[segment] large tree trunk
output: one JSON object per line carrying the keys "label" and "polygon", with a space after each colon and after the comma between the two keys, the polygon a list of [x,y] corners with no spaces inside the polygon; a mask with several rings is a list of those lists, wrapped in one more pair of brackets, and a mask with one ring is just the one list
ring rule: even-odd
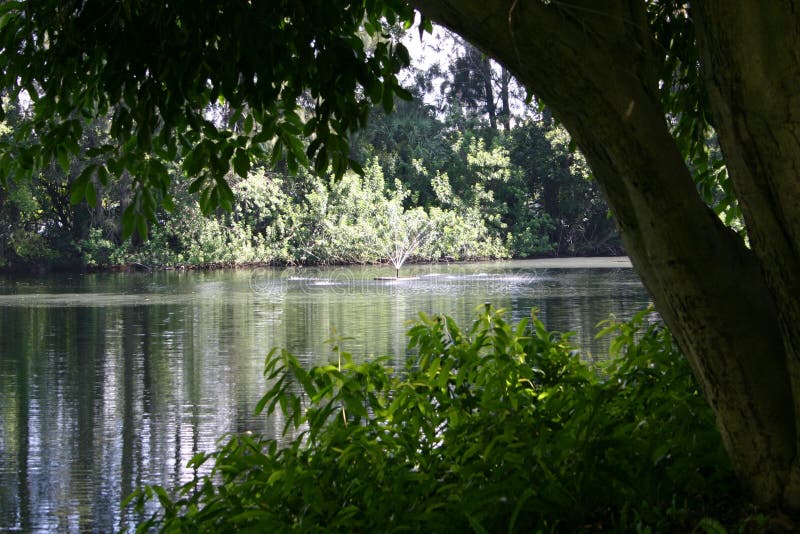
{"label": "large tree trunk", "polygon": [[[764,71],[774,50],[770,37],[779,30],[798,36],[797,28],[771,28],[765,15],[759,40],[738,42],[751,15],[739,2],[707,2],[702,5],[703,20],[712,20],[718,11],[740,11],[711,24],[701,40],[704,61],[720,64],[710,77],[715,116],[720,126],[720,139],[745,212],[754,250],[749,250],[702,202],[667,125],[659,100],[657,72],[661,61],[648,30],[644,3],[636,0],[533,2],[510,0],[418,0],[414,2],[424,14],[454,30],[505,65],[551,107],[585,154],[614,214],[629,255],[660,312],[686,354],[711,405],[737,473],[758,502],[800,509],[796,456],[798,449],[796,411],[791,376],[797,378],[797,357],[800,346],[800,269],[797,262],[800,233],[800,192],[796,178],[800,154],[796,133],[786,119],[798,120],[798,46],[786,46],[779,72]],[[779,87],[786,98],[767,103]],[[747,54],[760,54],[755,69]],[[764,5],[753,3],[755,13]]]}
{"label": "large tree trunk", "polygon": [[[745,218],[752,247],[761,261],[767,283],[775,299],[793,390],[800,393],[800,135],[800,24],[796,3],[788,1],[757,2],[730,2],[716,1],[696,2],[695,11],[703,69],[716,127],[731,178]],[[795,460],[786,499],[793,502],[800,502],[800,464]],[[800,414],[800,395],[795,394],[795,412]]]}

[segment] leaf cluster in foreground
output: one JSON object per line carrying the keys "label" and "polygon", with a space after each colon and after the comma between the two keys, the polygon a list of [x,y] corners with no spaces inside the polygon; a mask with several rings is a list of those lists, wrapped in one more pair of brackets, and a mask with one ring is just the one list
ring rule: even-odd
{"label": "leaf cluster in foreground", "polygon": [[267,358],[265,374],[274,385],[258,404],[258,411],[282,412],[287,422],[285,443],[247,435],[232,435],[217,452],[195,456],[193,466],[213,462],[212,472],[180,488],[174,497],[161,487],[142,488],[129,499],[141,508],[157,498],[161,506],[138,527],[141,532],[156,529],[169,532],[282,531],[377,531],[480,532],[673,529],[717,527],[716,521],[704,518],[734,491],[732,474],[711,414],[669,332],[644,311],[626,323],[608,323],[602,333],[614,336],[611,346],[613,360],[599,371],[582,361],[569,342],[569,336],[547,331],[535,316],[512,326],[487,304],[470,330],[462,330],[450,317],[422,315],[408,332],[412,354],[403,370],[391,371],[385,358],[357,363],[334,342],[339,361],[306,371],[290,353],[273,350]]}

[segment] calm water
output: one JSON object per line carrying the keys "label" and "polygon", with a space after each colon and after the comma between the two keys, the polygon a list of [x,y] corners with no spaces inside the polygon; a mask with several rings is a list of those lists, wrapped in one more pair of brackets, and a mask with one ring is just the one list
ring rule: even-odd
{"label": "calm water", "polygon": [[532,261],[446,266],[412,266],[401,274],[417,278],[395,282],[376,281],[373,277],[393,274],[389,268],[263,269],[251,271],[171,272],[0,278],[0,531],[107,532],[127,529],[138,519],[119,504],[134,488],[146,484],[175,485],[195,475],[185,464],[197,451],[214,449],[216,439],[225,433],[252,430],[276,437],[283,422],[252,416],[253,407],[265,390],[262,374],[263,357],[272,346],[286,347],[310,365],[327,361],[331,352],[324,342],[334,330],[356,338],[344,346],[358,358],[389,354],[404,358],[406,322],[420,311],[451,314],[466,326],[484,301],[508,309],[513,320],[528,315],[533,306],[550,329],[577,332],[576,340],[590,357],[603,357],[604,344],[594,341],[595,324],[612,313],[625,318],[646,305],[649,299],[625,259],[603,261],[604,268],[577,268],[591,263]]}

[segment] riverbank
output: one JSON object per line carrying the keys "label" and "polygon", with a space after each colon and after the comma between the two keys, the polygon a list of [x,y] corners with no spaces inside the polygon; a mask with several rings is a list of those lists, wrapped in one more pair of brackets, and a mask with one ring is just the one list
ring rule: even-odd
{"label": "riverbank", "polygon": [[[225,269],[252,269],[298,267],[369,266],[384,266],[393,268],[389,261],[362,261],[364,262],[314,263],[239,262],[212,262],[196,264],[147,264],[135,262],[113,265],[93,265],[63,264],[59,265],[21,264],[0,267],[0,275],[60,273],[106,273],[129,272],[182,271],[209,271]],[[483,258],[472,260],[443,259],[434,261],[407,261],[403,267],[415,265],[450,265],[484,263],[501,265],[512,261],[520,265],[544,268],[572,269],[577,268],[633,268],[628,256],[576,256],[574,257],[538,257],[521,259],[495,258]]]}

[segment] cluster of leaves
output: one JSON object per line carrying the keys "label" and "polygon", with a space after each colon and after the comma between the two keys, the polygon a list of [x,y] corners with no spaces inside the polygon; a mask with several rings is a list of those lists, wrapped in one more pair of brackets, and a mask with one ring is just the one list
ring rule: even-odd
{"label": "cluster of leaves", "polygon": [[377,158],[385,174],[394,178],[413,192],[406,204],[456,209],[463,214],[474,209],[484,214],[493,235],[502,241],[512,256],[618,254],[622,251],[621,243],[604,201],[583,157],[569,148],[571,141],[565,130],[546,117],[517,124],[508,134],[475,123],[469,129],[457,129],[449,119],[439,120],[431,107],[415,101],[399,103],[400,112],[386,115],[378,111],[373,113],[369,126],[359,133],[356,145],[361,151],[360,158],[370,160]]}
{"label": "cluster of leaves", "polygon": [[153,228],[149,239],[144,243],[117,242],[100,228],[93,228],[78,244],[83,262],[92,266],[109,266],[135,262],[151,266],[180,265],[270,263],[275,264],[337,264],[396,261],[399,253],[404,261],[468,260],[507,257],[508,253],[504,246],[489,234],[488,215],[476,210],[405,208],[402,201],[409,193],[401,187],[393,190],[387,188],[380,167],[374,163],[366,166],[364,175],[360,177],[349,171],[337,182],[328,185],[322,178],[301,172],[293,178],[258,168],[232,186],[236,201],[232,211],[212,218],[204,216],[195,202],[184,193],[175,195],[179,200],[172,214],[163,214],[159,225]]}
{"label": "cluster of leaves", "polygon": [[660,74],[661,84],[661,101],[669,116],[673,136],[691,171],[701,198],[711,207],[724,223],[744,235],[745,230],[740,209],[716,137],[705,85],[701,78],[700,62],[696,45],[694,21],[684,3],[671,0],[661,0],[648,3],[648,13],[656,44],[665,52]]}
{"label": "cluster of leaves", "polygon": [[[404,1],[319,0],[299,2],[193,2],[101,4],[57,1],[29,2],[14,0],[0,5],[0,84],[15,100],[23,93],[32,101],[32,116],[14,132],[14,139],[0,144],[0,184],[12,177],[29,176],[57,161],[67,173],[71,158],[80,154],[80,141],[90,119],[111,116],[110,141],[95,148],[90,156],[102,159],[85,167],[72,187],[76,196],[94,203],[97,183],[106,186],[110,177],[132,176],[133,200],[125,210],[125,231],[147,235],[147,220],[154,221],[159,204],[171,208],[169,163],[180,159],[192,192],[199,193],[201,207],[206,214],[219,207],[231,209],[234,198],[226,176],[231,170],[244,177],[253,159],[285,162],[291,171],[312,161],[319,173],[331,166],[338,177],[350,165],[348,133],[363,125],[373,104],[391,111],[395,97],[410,99],[410,93],[401,87],[396,74],[409,63],[408,51],[392,37],[387,27],[396,24],[410,27],[414,12]],[[207,107],[221,101],[234,110],[227,124],[219,125],[206,118]]]}
{"label": "cluster of leaves", "polygon": [[[565,149],[569,138],[560,127],[532,122],[523,124],[507,135],[480,128],[465,131],[451,130],[420,102],[403,102],[403,114],[373,113],[371,122],[351,141],[364,168],[360,177],[348,172],[338,180],[301,168],[293,176],[281,162],[276,170],[267,170],[269,162],[254,162],[244,178],[226,176],[234,200],[230,211],[219,209],[207,217],[188,183],[177,179],[170,184],[171,211],[156,209],[156,224],[148,229],[148,240],[124,239],[125,214],[135,202],[134,177],[126,175],[107,185],[96,180],[97,198],[83,200],[73,187],[88,166],[102,164],[102,158],[72,159],[67,172],[53,164],[28,181],[10,181],[0,199],[0,249],[9,265],[78,266],[104,267],[135,262],[150,265],[278,263],[339,263],[385,261],[393,247],[387,245],[388,236],[398,227],[427,228],[432,238],[417,248],[412,260],[468,259],[619,252],[619,238],[581,158]],[[107,121],[96,121],[80,140],[83,158],[110,141]],[[28,112],[6,99],[7,117],[0,141],[7,140],[24,120]],[[166,166],[173,176],[182,173],[179,161]],[[231,113],[230,108],[213,108],[221,114]]]}
{"label": "cluster of leaves", "polygon": [[[89,6],[60,6],[52,17],[44,16],[48,6],[9,2],[0,9],[0,47],[23,50],[24,55],[4,54],[8,69],[25,69],[25,75],[14,78],[6,71],[0,137],[0,205],[0,262],[13,267],[33,264],[45,267],[106,266],[134,262],[159,265],[377,261],[383,256],[381,211],[368,206],[402,202],[402,217],[434,228],[437,238],[414,259],[473,259],[490,257],[619,253],[622,247],[588,174],[559,152],[559,140],[547,139],[548,125],[531,122],[504,134],[478,120],[450,122],[420,101],[389,101],[402,92],[390,71],[406,64],[406,54],[386,23],[406,17],[405,9],[362,20],[354,31],[348,13],[333,22],[356,34],[336,37],[295,24],[298,6],[218,6],[201,16],[180,3],[156,9],[112,7],[104,14]],[[200,35],[214,33],[210,12],[239,25],[251,14],[256,20],[286,10],[274,34],[290,39],[232,51],[233,35],[201,42]],[[264,111],[269,102],[268,79],[303,64],[309,54],[325,55],[329,47],[353,47],[355,60],[336,76],[324,65],[281,82],[275,106]],[[294,50],[313,30],[323,35],[262,77],[265,61],[284,47]],[[334,175],[350,164],[364,177],[365,185],[352,188],[350,175],[330,183],[320,159],[332,159],[338,153]],[[179,67],[157,53],[169,39],[178,39],[172,55],[195,61],[196,46],[205,46],[202,64]],[[387,179],[383,191],[376,192],[364,170],[377,159]],[[217,75],[199,89],[193,87],[198,72],[207,74],[210,67]],[[105,18],[110,22],[98,32],[73,36]],[[328,138],[321,134],[320,112],[329,119]],[[84,78],[64,75],[64,66],[89,74]],[[105,38],[117,48],[101,54],[97,49]],[[316,75],[336,78],[315,90]],[[83,47],[97,51],[97,56],[67,53]],[[355,67],[363,60],[370,66],[365,74]],[[316,171],[306,168],[312,155],[317,159]],[[399,106],[401,113],[385,114],[390,105]],[[150,240],[127,239],[134,231]],[[145,40],[151,32],[159,35],[159,40]],[[240,85],[230,83],[239,70]],[[329,85],[345,84],[329,94]],[[61,65],[54,58],[72,57]]]}
{"label": "cluster of leaves", "polygon": [[[541,121],[529,121],[512,130],[509,153],[511,159],[519,169],[520,176],[514,187],[497,193],[511,206],[510,212],[517,214],[509,245],[514,250],[530,250],[526,244],[541,238],[543,225],[556,255],[618,254],[621,249],[620,239],[609,213],[607,206],[584,158],[575,148],[569,135],[563,127],[557,124],[545,113]],[[544,224],[531,215],[537,211],[546,215],[549,220]]]}
{"label": "cluster of leaves", "polygon": [[616,335],[611,347],[616,356],[602,374],[582,363],[565,336],[547,331],[535,316],[512,327],[488,304],[469,331],[462,331],[448,316],[422,316],[408,333],[413,354],[402,372],[392,372],[381,359],[357,363],[336,344],[340,362],[305,370],[290,353],[274,351],[267,357],[265,375],[274,385],[256,407],[270,415],[278,409],[285,415],[287,440],[284,444],[248,435],[232,436],[217,452],[197,454],[189,463],[196,468],[213,461],[212,472],[180,488],[174,498],[162,487],[144,487],[129,499],[141,508],[156,500],[160,507],[140,523],[139,532],[156,528],[167,532],[286,531],[427,531],[431,532],[572,531],[584,529],[657,530],[684,528],[701,518],[711,498],[718,499],[733,487],[731,472],[712,415],[667,331],[643,312],[628,323],[608,323],[604,333]]}

